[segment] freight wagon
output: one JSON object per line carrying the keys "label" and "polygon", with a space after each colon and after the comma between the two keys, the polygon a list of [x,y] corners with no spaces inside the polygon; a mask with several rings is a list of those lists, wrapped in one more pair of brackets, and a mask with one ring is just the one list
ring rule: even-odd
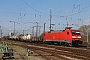
{"label": "freight wagon", "polygon": [[32,35],[31,34],[28,34],[24,35],[19,35],[18,40],[23,41],[31,41],[32,37]]}
{"label": "freight wagon", "polygon": [[82,44],[82,40],[81,35],[79,30],[72,30],[71,27],[68,27],[64,30],[60,31],[56,31],[44,32],[43,41],[45,43],[50,43],[48,44],[57,43],[63,45],[70,45],[77,46]]}

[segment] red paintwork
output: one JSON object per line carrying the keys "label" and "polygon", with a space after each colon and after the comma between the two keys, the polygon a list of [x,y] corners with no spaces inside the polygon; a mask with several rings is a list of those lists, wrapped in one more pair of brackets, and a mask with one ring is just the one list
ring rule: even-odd
{"label": "red paintwork", "polygon": [[[61,31],[55,32],[54,31],[50,32],[46,32],[45,31],[43,40],[46,41],[47,40],[48,41],[52,40],[50,41],[56,41],[54,40],[58,41],[62,40],[66,41],[64,40],[69,40],[72,45],[72,40],[80,40],[82,39],[77,37],[79,36],[80,37],[82,36],[79,34],[72,34],[73,30],[75,32],[79,32],[81,31],[77,30],[66,29],[65,31]],[[77,38],[72,38],[72,36],[75,36]]]}

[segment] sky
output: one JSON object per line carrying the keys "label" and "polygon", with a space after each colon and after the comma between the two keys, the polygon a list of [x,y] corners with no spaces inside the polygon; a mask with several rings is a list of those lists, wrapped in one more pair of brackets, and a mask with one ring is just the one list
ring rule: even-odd
{"label": "sky", "polygon": [[[29,33],[29,35],[32,31],[32,27],[37,25],[36,22],[38,22],[38,25],[41,26],[40,30],[42,34],[43,30],[43,26],[45,22],[46,24],[46,31],[49,31],[50,21],[50,8],[51,10],[51,23],[56,25],[52,26],[52,28],[55,30],[59,30],[60,28],[60,30],[64,29],[67,25],[67,21],[68,22],[68,26],[72,26],[74,29],[78,29],[82,24],[85,25],[90,25],[89,23],[90,21],[89,22],[90,18],[90,0],[0,0],[0,23],[3,33],[3,35],[7,35],[8,33],[9,32],[14,30],[14,21],[15,23],[15,30],[19,32],[17,33],[22,33],[23,30],[27,30],[26,31],[25,33]],[[13,22],[10,22],[11,21]]]}

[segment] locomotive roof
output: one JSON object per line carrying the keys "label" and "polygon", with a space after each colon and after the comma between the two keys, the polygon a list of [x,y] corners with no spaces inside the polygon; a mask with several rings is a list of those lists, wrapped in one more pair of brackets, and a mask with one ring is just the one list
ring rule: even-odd
{"label": "locomotive roof", "polygon": [[[51,31],[51,33],[54,32],[62,32],[66,30],[54,30],[56,31]],[[46,31],[49,33],[50,33],[50,31]]]}
{"label": "locomotive roof", "polygon": [[[62,32],[66,30],[55,30],[55,31],[51,31],[52,34],[53,32]],[[79,30],[75,30],[75,29],[69,29],[74,32],[76,31],[79,32]],[[47,31],[48,33],[50,33],[50,31]],[[67,30],[67,29],[66,29]]]}
{"label": "locomotive roof", "polygon": [[79,30],[70,30],[73,31],[81,31]]}

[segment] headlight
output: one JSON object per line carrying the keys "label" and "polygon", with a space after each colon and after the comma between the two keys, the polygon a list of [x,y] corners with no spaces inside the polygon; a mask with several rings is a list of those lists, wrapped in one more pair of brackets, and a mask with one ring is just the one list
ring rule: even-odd
{"label": "headlight", "polygon": [[72,38],[81,38],[81,36],[72,36]]}

